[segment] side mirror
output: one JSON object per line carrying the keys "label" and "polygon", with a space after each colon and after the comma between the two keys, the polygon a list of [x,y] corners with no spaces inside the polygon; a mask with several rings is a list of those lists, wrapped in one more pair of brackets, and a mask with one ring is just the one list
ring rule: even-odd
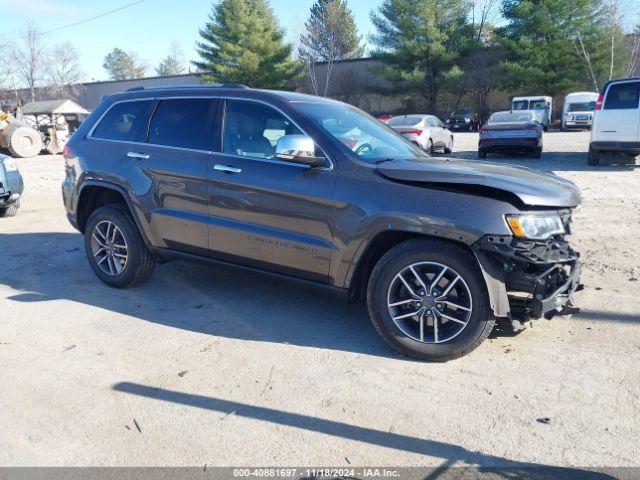
{"label": "side mirror", "polygon": [[324,157],[319,157],[315,156],[315,144],[312,138],[306,135],[285,135],[278,140],[276,147],[276,158],[282,160],[316,167],[323,166],[326,160]]}

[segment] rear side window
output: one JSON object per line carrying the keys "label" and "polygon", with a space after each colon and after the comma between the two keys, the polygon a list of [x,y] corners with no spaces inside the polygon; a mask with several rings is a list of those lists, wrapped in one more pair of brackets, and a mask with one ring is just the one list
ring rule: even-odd
{"label": "rear side window", "polygon": [[146,128],[146,124],[147,112],[151,103],[150,99],[142,101],[136,101],[124,102],[113,105],[108,111],[97,126],[92,135],[93,137],[101,139],[127,141],[135,141],[138,134],[141,128]]}
{"label": "rear side window", "polygon": [[214,107],[218,103],[210,99],[172,99],[168,100],[161,100],[153,116],[150,125],[148,143],[153,144],[207,151],[212,149],[213,134],[212,125],[214,118]]}
{"label": "rear side window", "polygon": [[604,107],[605,110],[625,109],[637,109],[639,105],[640,91],[640,82],[630,82],[626,83],[613,84],[609,88]]}

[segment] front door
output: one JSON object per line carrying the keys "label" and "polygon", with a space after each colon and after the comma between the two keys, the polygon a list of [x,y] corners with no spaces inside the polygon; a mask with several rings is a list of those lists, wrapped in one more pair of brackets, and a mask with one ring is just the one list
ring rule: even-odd
{"label": "front door", "polygon": [[611,84],[606,93],[602,110],[597,112],[596,119],[594,140],[620,142],[638,142],[640,119],[640,110],[639,106],[640,94],[640,81],[630,81]]}
{"label": "front door", "polygon": [[335,213],[333,196],[336,173],[329,162],[326,167],[313,168],[275,159],[275,149],[278,139],[285,135],[304,133],[281,112],[264,103],[247,100],[226,100],[221,153],[214,154],[209,164],[209,212],[210,216],[209,245],[212,255],[222,259],[327,283],[334,233],[334,217]]}

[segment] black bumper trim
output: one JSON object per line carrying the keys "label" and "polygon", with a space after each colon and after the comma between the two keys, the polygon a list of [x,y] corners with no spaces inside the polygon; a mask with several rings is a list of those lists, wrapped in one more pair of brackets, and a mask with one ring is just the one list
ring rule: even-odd
{"label": "black bumper trim", "polygon": [[[533,308],[533,317],[536,318],[544,317],[550,320],[554,315],[562,314],[566,307],[571,307],[573,311],[570,313],[575,313],[576,308],[572,305],[571,300],[572,294],[581,287],[580,280],[580,275],[582,267],[580,260],[576,260],[573,265],[570,274],[565,283],[558,288],[544,299],[540,293],[534,293]],[[553,269],[559,268],[559,265],[551,268]],[[544,277],[551,272],[545,272]]]}
{"label": "black bumper trim", "polygon": [[637,154],[640,154],[640,142],[609,142],[604,141],[600,142],[590,142],[590,148],[594,150],[603,151],[612,151]]}

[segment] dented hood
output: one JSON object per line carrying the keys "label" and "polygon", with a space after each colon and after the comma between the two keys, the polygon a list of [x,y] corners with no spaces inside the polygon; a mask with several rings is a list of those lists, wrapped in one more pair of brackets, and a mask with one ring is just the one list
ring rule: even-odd
{"label": "dented hood", "polygon": [[537,172],[525,167],[510,165],[499,165],[487,162],[432,157],[424,160],[395,160],[382,163],[376,168],[383,176],[396,181],[419,182],[436,185],[461,186],[475,185],[510,192],[515,195],[526,205],[537,207],[574,207],[581,203],[581,194],[579,188],[571,182],[551,173]]}

